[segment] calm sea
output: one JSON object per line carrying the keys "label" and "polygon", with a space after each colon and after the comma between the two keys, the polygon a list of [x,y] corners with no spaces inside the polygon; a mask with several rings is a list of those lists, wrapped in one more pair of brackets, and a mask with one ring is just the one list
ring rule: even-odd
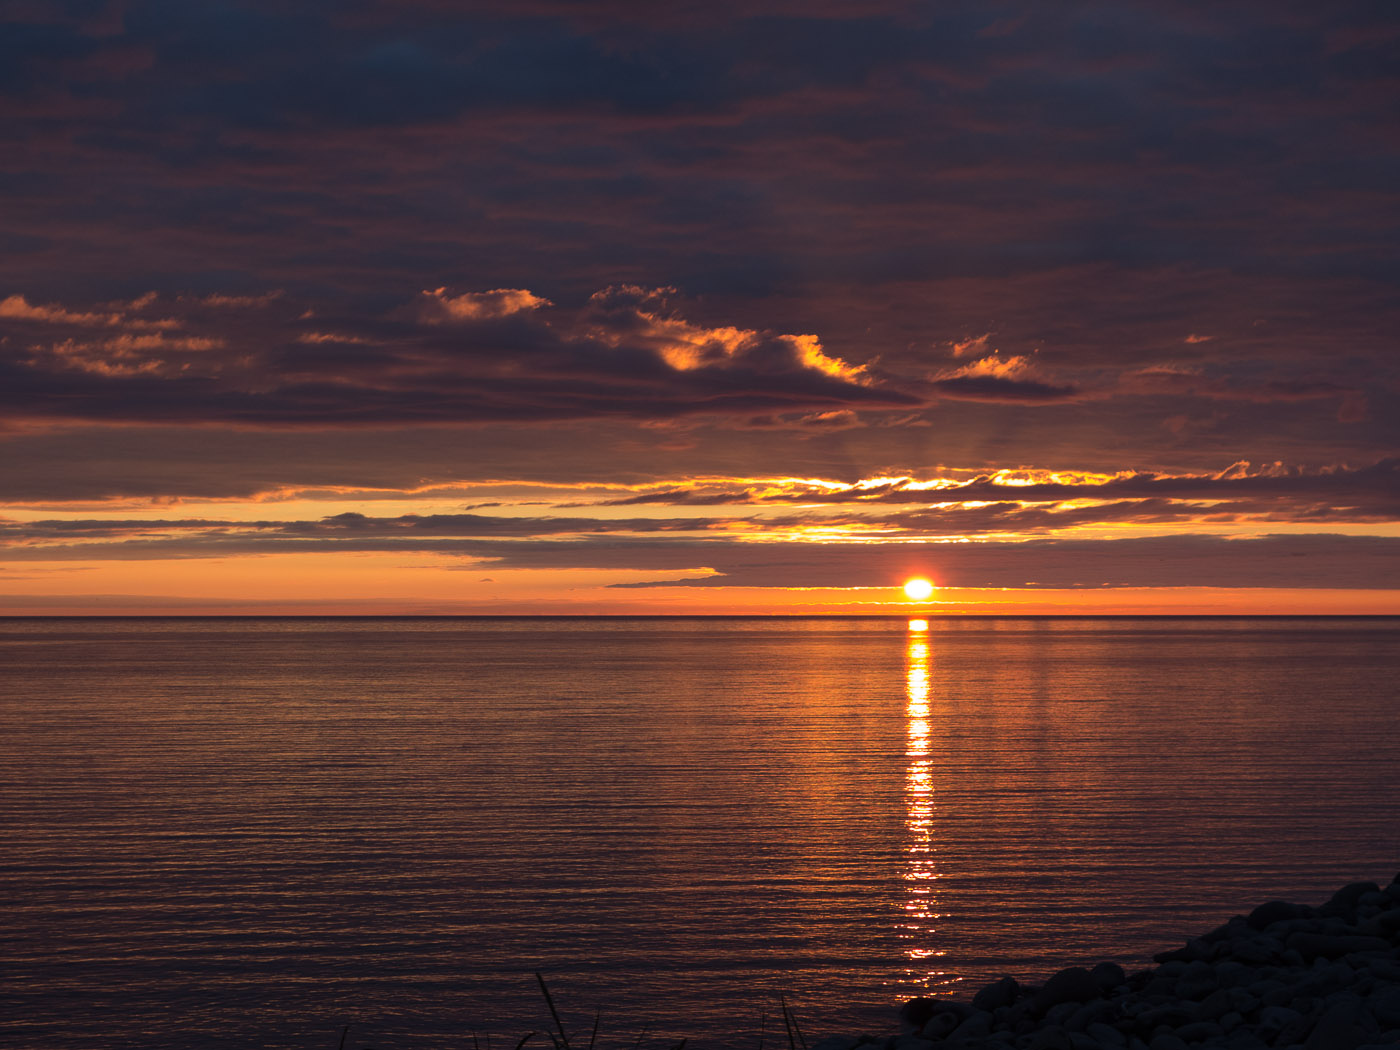
{"label": "calm sea", "polygon": [[532,971],[543,970],[577,1048],[601,1011],[599,1046],[664,1050],[685,1035],[693,1047],[756,1049],[763,1013],[771,1047],[783,992],[809,1035],[889,1027],[900,996],[1113,957],[1129,966],[1266,898],[1317,900],[1350,879],[1388,880],[1400,865],[1400,620],[1102,619],[936,620],[921,634],[902,620],[764,619],[157,619],[0,621],[0,1043],[19,1048],[327,1048],[351,1025],[347,1046],[403,1049],[470,1046],[473,1031],[501,1050],[548,1022]]}

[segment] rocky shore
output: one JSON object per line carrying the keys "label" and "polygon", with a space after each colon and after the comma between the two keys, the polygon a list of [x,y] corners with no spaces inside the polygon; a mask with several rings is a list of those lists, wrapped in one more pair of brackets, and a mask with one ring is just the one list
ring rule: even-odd
{"label": "rocky shore", "polygon": [[1158,966],[1129,975],[1114,962],[1062,970],[1040,985],[1023,985],[1009,975],[981,989],[968,1002],[931,998],[906,1001],[900,1012],[900,1033],[882,1037],[832,1037],[815,1044],[811,1050],[933,1050],[944,1047],[966,1050],[1185,1050],[1189,1048],[1349,1050],[1400,1046],[1400,876],[1385,887],[1367,881],[1344,886],[1320,907],[1272,901],[1154,958]]}

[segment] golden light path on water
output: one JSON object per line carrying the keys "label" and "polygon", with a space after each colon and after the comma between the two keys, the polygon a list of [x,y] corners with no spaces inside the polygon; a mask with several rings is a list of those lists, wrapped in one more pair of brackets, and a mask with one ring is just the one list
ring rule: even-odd
{"label": "golden light path on water", "polygon": [[937,921],[944,916],[937,909],[936,883],[939,878],[933,842],[934,797],[930,735],[931,652],[927,620],[910,620],[906,656],[906,686],[908,731],[905,780],[907,847],[905,920],[902,925],[902,937],[909,942],[905,953],[909,962],[908,977],[925,986],[936,984],[945,976],[934,961],[945,953],[934,947]]}

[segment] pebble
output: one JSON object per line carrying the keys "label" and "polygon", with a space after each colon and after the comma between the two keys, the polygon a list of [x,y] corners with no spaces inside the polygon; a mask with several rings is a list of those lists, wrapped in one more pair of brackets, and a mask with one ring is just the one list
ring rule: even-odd
{"label": "pebble", "polygon": [[969,1002],[921,997],[901,1006],[899,1035],[882,1038],[833,1036],[814,1044],[812,1050],[1136,1050],[1391,1050],[1400,1047],[1400,878],[1383,887],[1373,881],[1346,884],[1318,907],[1271,900],[1219,927],[1154,957],[1159,966],[1130,976],[1114,962],[1063,969],[1036,987],[1005,976],[979,990]]}

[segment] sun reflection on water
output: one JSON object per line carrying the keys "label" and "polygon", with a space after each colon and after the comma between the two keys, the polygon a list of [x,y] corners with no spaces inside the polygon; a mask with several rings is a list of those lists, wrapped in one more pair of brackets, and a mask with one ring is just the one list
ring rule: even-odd
{"label": "sun reflection on water", "polygon": [[931,650],[926,621],[911,621],[906,650],[906,688],[907,708],[906,781],[905,785],[907,845],[905,920],[901,925],[903,938],[908,942],[905,954],[911,964],[907,975],[924,986],[938,983],[944,973],[931,962],[945,953],[934,946],[937,920],[943,917],[936,907],[935,883],[939,877],[936,867],[933,832],[934,796],[930,734]]}

